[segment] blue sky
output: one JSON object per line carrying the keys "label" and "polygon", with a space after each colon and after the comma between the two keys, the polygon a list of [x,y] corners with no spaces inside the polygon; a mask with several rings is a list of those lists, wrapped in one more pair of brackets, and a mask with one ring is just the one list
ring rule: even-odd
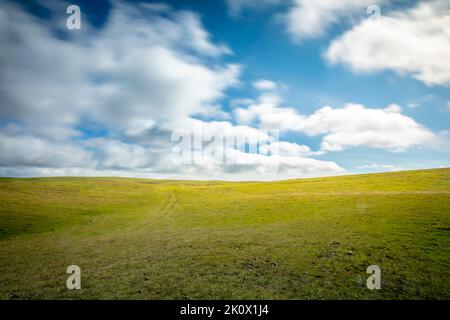
{"label": "blue sky", "polygon": [[[6,48],[0,56],[7,63],[0,67],[1,112],[0,117],[0,174],[7,176],[72,175],[113,175],[163,178],[274,179],[450,166],[450,54],[450,7],[446,1],[421,2],[345,0],[338,4],[327,1],[288,0],[146,1],[102,1],[32,1],[26,5],[11,0],[0,5],[2,47]],[[191,130],[198,125],[213,133],[227,130],[232,134],[250,135],[266,129],[280,129],[279,171],[267,173],[264,169],[267,158],[253,158],[244,166],[222,163],[212,166],[202,163],[175,165],[167,159],[174,152],[170,136],[176,129]],[[64,25],[68,16],[65,10],[70,3],[80,6],[82,29],[69,31]],[[373,17],[365,11],[369,5],[378,5],[380,17]],[[270,88],[257,86],[265,82]]]}

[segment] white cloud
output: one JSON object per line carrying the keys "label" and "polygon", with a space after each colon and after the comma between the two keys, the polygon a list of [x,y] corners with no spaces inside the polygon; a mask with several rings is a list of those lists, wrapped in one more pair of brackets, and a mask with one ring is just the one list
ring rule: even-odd
{"label": "white cloud", "polygon": [[256,89],[263,91],[267,91],[276,90],[277,88],[277,84],[274,82],[270,80],[265,79],[261,79],[259,80],[254,82],[253,85]]}
{"label": "white cloud", "polygon": [[240,163],[244,163],[247,165],[225,165],[223,168],[227,174],[235,174],[242,170],[244,172],[244,176],[253,173],[250,177],[255,177],[254,173],[258,173],[264,180],[282,179],[304,177],[314,177],[328,175],[335,175],[345,173],[344,169],[339,166],[335,163],[331,161],[325,161],[297,156],[289,156],[277,155],[265,156],[258,154],[245,153],[239,150],[229,149],[228,152],[231,153],[238,158]]}
{"label": "white cloud", "polygon": [[416,103],[408,103],[407,106],[408,108],[413,109],[420,107],[420,104]]}
{"label": "white cloud", "polygon": [[223,54],[230,54],[232,53],[231,49],[227,46],[223,44],[215,45],[210,40],[210,35],[203,27],[198,16],[190,12],[180,12],[178,19],[179,25],[183,26],[183,29],[178,30],[181,34],[177,40],[180,41],[181,40],[190,46],[193,46],[199,53],[203,54],[207,54],[213,56],[219,56]]}
{"label": "white cloud", "polygon": [[197,135],[200,137],[210,137],[219,136],[225,138],[235,138],[237,142],[247,143],[266,142],[273,141],[274,137],[271,136],[270,130],[261,129],[250,126],[240,124],[236,125],[228,121],[203,121],[198,119],[186,118],[175,121],[170,124],[171,128],[181,131],[187,132],[192,135]]}
{"label": "white cloud", "polygon": [[89,166],[94,164],[90,152],[78,145],[72,143],[56,142],[52,142],[41,138],[24,135],[11,135],[0,132],[0,166],[7,167],[50,167],[59,168],[66,167]]}
{"label": "white cloud", "polygon": [[357,169],[361,169],[365,171],[398,171],[402,168],[395,165],[386,164],[370,163],[372,164],[367,164],[354,167]]}
{"label": "white cloud", "polygon": [[[229,121],[204,121],[193,119],[193,114],[215,119],[226,119],[230,116],[220,108],[220,101],[227,89],[239,83],[240,65],[221,63],[220,57],[233,53],[226,45],[212,42],[212,37],[203,27],[198,16],[188,12],[175,11],[166,6],[144,5],[134,8],[121,2],[114,2],[110,17],[102,30],[93,30],[86,22],[78,36],[68,35],[70,42],[56,38],[52,29],[56,27],[52,21],[47,22],[28,15],[17,6],[4,3],[0,4],[0,40],[2,44],[0,74],[2,81],[0,85],[0,120],[0,175],[92,175],[141,176],[145,177],[247,180],[276,179],[340,174],[345,171],[335,162],[310,158],[332,150],[340,150],[354,146],[368,146],[398,151],[423,142],[433,134],[412,120],[402,115],[396,105],[383,109],[370,109],[363,106],[349,105],[339,109],[325,107],[308,116],[300,114],[294,109],[279,107],[283,99],[276,93],[277,83],[264,79],[255,83],[255,87],[263,93],[257,101],[247,99],[235,100],[237,125]],[[171,150],[170,133],[177,128],[193,129],[198,125],[211,136],[219,133],[244,140],[252,135],[262,141],[271,139],[262,128],[277,128],[301,132],[312,135],[323,135],[322,150],[314,151],[307,146],[284,141],[266,147],[271,155],[254,154],[228,149],[247,164],[210,164],[194,166],[174,166],[170,160]],[[81,127],[88,131],[107,131],[95,139],[82,132]],[[277,173],[272,172],[274,160],[280,165]],[[256,122],[261,128],[252,127]]]}
{"label": "white cloud", "polygon": [[304,119],[297,124],[297,129],[302,131],[310,135],[325,134],[322,141],[321,149],[327,151],[340,151],[350,147],[366,146],[367,147],[385,149],[396,152],[402,152],[415,145],[420,145],[432,139],[435,136],[428,130],[414,121],[413,119],[401,114],[398,106],[390,107],[383,109],[370,109],[362,105],[354,104],[348,104],[340,109],[335,109],[328,107],[321,108],[312,115]]}
{"label": "white cloud", "polygon": [[257,102],[251,100],[247,103],[245,108],[243,107],[239,107],[234,109],[234,113],[237,121],[242,124],[250,124],[259,119],[262,122],[277,121],[277,118],[279,118],[281,113],[283,118],[287,119],[290,115],[295,114],[295,110],[286,108],[278,108],[278,106],[282,101],[280,96],[277,93],[273,92],[271,93],[265,93],[260,96]]}
{"label": "white cloud", "polygon": [[[187,12],[177,12],[166,6],[144,5],[134,8],[124,3],[116,1],[105,26],[99,30],[94,30],[85,22],[81,31],[75,35],[68,33],[68,41],[56,38],[53,30],[57,27],[52,20],[40,20],[26,13],[19,6],[4,2],[0,5],[0,14],[5,19],[0,28],[0,39],[2,43],[0,73],[1,80],[0,175],[28,176],[41,175],[102,175],[207,179],[273,179],[341,173],[343,169],[333,162],[302,158],[301,152],[308,153],[306,147],[299,147],[296,154],[269,156],[250,154],[236,150],[226,151],[247,160],[246,164],[185,165],[177,166],[171,162],[172,143],[170,139],[171,133],[176,128],[192,129],[198,127],[211,136],[219,134],[236,137],[241,143],[249,137],[256,137],[260,142],[272,139],[262,130],[247,125],[235,125],[228,121],[205,121],[193,119],[192,115],[201,115],[206,118],[227,118],[228,114],[221,109],[219,104],[227,89],[239,82],[240,65],[220,63],[220,56],[232,53],[226,45],[212,43],[210,34],[203,28],[197,15]],[[280,162],[280,172],[270,172],[274,159]],[[267,104],[275,100],[267,95]]]}
{"label": "white cloud", "polygon": [[107,138],[96,138],[87,140],[83,143],[84,147],[91,150],[95,153],[95,158],[97,162],[97,169],[112,169],[116,170],[127,169],[139,169],[148,168],[151,164],[152,159],[148,149],[136,144],[125,143],[121,141]]}
{"label": "white cloud", "polygon": [[304,157],[323,154],[324,152],[321,151],[313,152],[309,146],[304,145],[300,145],[296,143],[286,142],[285,140],[280,142],[276,142],[269,144],[264,145],[259,149],[263,152],[278,155],[285,157]]}
{"label": "white cloud", "polygon": [[215,163],[213,158],[203,158],[204,163],[201,165],[178,165],[175,170],[170,169],[169,176],[173,178],[182,178],[202,179],[251,180],[275,180],[293,178],[309,177],[326,176],[342,174],[346,171],[335,163],[331,161],[325,161],[309,158],[297,156],[266,155],[244,152],[237,149],[230,148],[225,150],[225,157],[234,160],[223,164],[219,164]]}
{"label": "white cloud", "polygon": [[383,149],[395,152],[402,152],[413,146],[421,145],[435,138],[434,134],[411,118],[401,114],[400,106],[393,104],[383,109],[372,109],[359,104],[347,104],[340,108],[335,109],[328,106],[322,108],[309,115],[304,115],[292,108],[278,107],[281,100],[276,94],[262,95],[258,102],[250,105],[246,108],[238,108],[234,110],[236,120],[240,123],[257,125],[261,128],[277,128],[284,131],[300,132],[312,136],[322,136],[321,151],[341,151],[353,147],[367,147]]}
{"label": "white cloud", "polygon": [[239,70],[238,66],[229,66],[225,68],[210,69],[202,65],[189,62],[166,48],[147,48],[133,53],[129,51],[127,61],[116,61],[108,81],[100,86],[98,98],[94,101],[102,107],[92,114],[100,119],[107,119],[114,123],[127,124],[124,120],[134,121],[134,119],[146,118],[157,120],[180,118],[195,114],[207,114],[212,102],[221,97],[225,89],[236,83]]}
{"label": "white cloud", "polygon": [[254,103],[254,99],[244,98],[242,99],[232,99],[230,102],[230,106],[234,108],[242,106],[247,106]]}
{"label": "white cloud", "polygon": [[[139,5],[133,6],[115,0],[105,27],[95,31],[86,21],[82,29],[73,33],[61,28],[66,25],[51,18],[43,20],[26,13],[20,5],[5,1],[0,4],[0,40],[2,44],[0,72],[0,117],[2,121],[0,128],[0,165],[4,172],[17,172],[20,167],[23,174],[54,169],[61,173],[64,168],[71,172],[84,172],[132,170],[151,169],[170,144],[170,122],[187,118],[193,114],[218,115],[218,107],[212,107],[228,88],[238,83],[239,65],[222,65],[216,58],[232,52],[226,45],[212,43],[210,35],[203,27],[198,16],[186,11],[175,11],[167,6]],[[85,136],[81,130],[106,132],[107,137],[94,139]],[[64,3],[51,3],[47,9],[65,12]],[[67,41],[55,37],[55,29],[67,35]]]}
{"label": "white cloud", "polygon": [[0,57],[3,63],[0,67],[2,106],[0,116],[25,126],[36,134],[45,131],[54,139],[50,127],[61,132],[65,127],[69,136],[75,133],[70,129],[76,126],[82,118],[89,117],[91,121],[97,122],[125,131],[137,121],[160,121],[166,118],[185,117],[191,114],[205,112],[214,101],[222,97],[226,89],[238,82],[240,66],[203,62],[203,57],[214,57],[231,52],[226,46],[213,44],[208,33],[204,30],[198,17],[192,13],[171,11],[162,16],[155,14],[154,8],[140,7],[135,8],[120,2],[115,2],[107,23],[101,30],[92,30],[86,22],[77,37],[68,32],[69,42],[55,38],[53,30],[56,26],[50,21],[40,20],[22,11],[19,7],[5,2],[0,7],[0,13],[7,20],[1,25],[0,38],[2,45]]}
{"label": "white cloud", "polygon": [[450,65],[449,61],[450,53],[450,5],[448,1],[437,0],[426,2],[419,2],[414,8],[404,11],[396,11],[389,14],[382,14],[380,18],[374,21],[368,20],[362,22],[333,41],[325,54],[326,59],[332,63],[341,63],[347,65],[355,71],[360,72],[374,72],[384,70],[391,70],[401,75],[409,75],[429,85],[450,85]]}
{"label": "white cloud", "polygon": [[338,1],[320,0],[311,1],[309,0],[294,0],[294,3],[284,18],[287,30],[292,36],[295,41],[300,41],[306,38],[315,38],[324,35],[327,30],[333,25],[343,20],[343,18],[349,18],[355,15],[362,17],[366,17],[366,10],[369,5],[374,5],[384,3],[389,1],[375,0],[342,0]]}
{"label": "white cloud", "polygon": [[254,10],[259,9],[263,9],[277,5],[282,3],[286,1],[284,0],[226,0],[226,1],[228,8],[229,14],[232,16],[238,16],[243,11],[249,9]]}

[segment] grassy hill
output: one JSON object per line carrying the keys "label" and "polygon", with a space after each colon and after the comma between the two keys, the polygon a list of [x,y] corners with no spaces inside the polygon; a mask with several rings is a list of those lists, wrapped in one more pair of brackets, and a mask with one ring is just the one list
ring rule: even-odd
{"label": "grassy hill", "polygon": [[[0,179],[0,299],[22,298],[67,299],[79,298],[196,299],[386,299],[450,299],[450,169],[416,171],[270,182],[235,183],[218,182],[171,181],[113,178],[66,178]],[[80,266],[82,274],[82,290],[66,290],[66,267],[72,264]],[[373,263],[381,268],[381,290],[366,289],[367,267]]]}

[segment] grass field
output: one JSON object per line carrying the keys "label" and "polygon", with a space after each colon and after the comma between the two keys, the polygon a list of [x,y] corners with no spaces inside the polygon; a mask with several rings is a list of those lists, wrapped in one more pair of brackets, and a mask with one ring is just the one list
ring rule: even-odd
{"label": "grass field", "polygon": [[[245,183],[172,181],[114,178],[64,178],[0,179],[0,299],[7,299],[329,299],[450,299],[450,169],[430,170],[271,182],[251,182]],[[82,290],[67,290],[66,285],[66,267],[73,264],[81,267]],[[373,263],[381,268],[381,290],[370,290],[366,288],[367,267]]]}

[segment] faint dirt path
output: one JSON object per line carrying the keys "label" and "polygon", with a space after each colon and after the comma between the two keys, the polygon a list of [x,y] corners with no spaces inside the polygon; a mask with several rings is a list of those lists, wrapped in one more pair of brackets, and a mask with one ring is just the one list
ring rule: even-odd
{"label": "faint dirt path", "polygon": [[[170,191],[163,188],[157,191],[163,193],[165,198],[166,198],[165,203],[156,213],[152,212],[150,217],[144,221],[140,223],[138,227],[133,232],[139,232],[150,227],[155,224],[164,221],[166,225],[172,228],[174,224],[174,219],[172,213],[176,207],[178,203],[176,196]],[[155,210],[153,207],[148,210]]]}

